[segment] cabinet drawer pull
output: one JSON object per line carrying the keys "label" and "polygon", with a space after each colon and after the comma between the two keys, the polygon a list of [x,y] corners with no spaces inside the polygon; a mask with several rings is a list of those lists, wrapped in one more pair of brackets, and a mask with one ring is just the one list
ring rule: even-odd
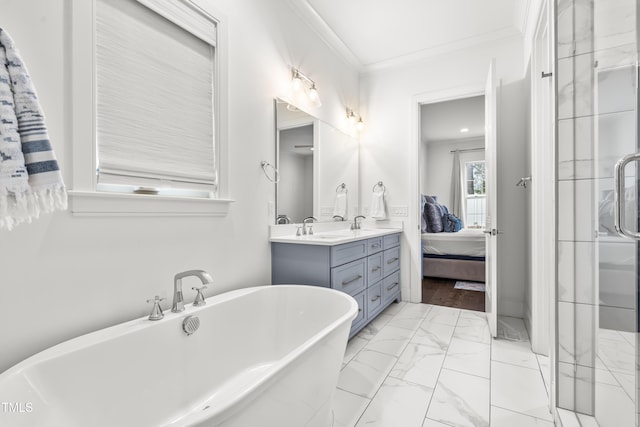
{"label": "cabinet drawer pull", "polygon": [[359,280],[363,278],[363,276],[361,275],[357,275],[357,276],[349,280],[345,281],[342,282],[342,286],[344,286]]}
{"label": "cabinet drawer pull", "polygon": [[374,249],[382,247],[381,246],[381,244],[379,243],[375,243],[377,244],[372,244],[371,247],[372,248]]}
{"label": "cabinet drawer pull", "polygon": [[393,258],[387,261],[387,264],[391,264],[399,260],[400,259],[396,257],[394,258]]}
{"label": "cabinet drawer pull", "polygon": [[378,300],[379,298],[380,300],[380,295],[375,295],[377,296],[373,298],[372,297],[371,302],[374,302]]}
{"label": "cabinet drawer pull", "polygon": [[387,287],[387,291],[390,291],[399,285],[399,282],[394,282],[393,284]]}
{"label": "cabinet drawer pull", "polygon": [[382,268],[380,266],[376,266],[372,268],[371,271],[372,272],[376,272]]}

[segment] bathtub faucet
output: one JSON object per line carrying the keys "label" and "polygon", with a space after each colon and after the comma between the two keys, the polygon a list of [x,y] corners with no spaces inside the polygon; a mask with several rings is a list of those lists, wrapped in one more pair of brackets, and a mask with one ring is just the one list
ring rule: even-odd
{"label": "bathtub faucet", "polygon": [[184,311],[184,304],[182,288],[182,278],[189,276],[195,276],[199,278],[202,282],[205,285],[213,283],[213,279],[209,273],[203,270],[189,270],[176,274],[174,278],[174,289],[173,302],[171,312],[180,312]]}

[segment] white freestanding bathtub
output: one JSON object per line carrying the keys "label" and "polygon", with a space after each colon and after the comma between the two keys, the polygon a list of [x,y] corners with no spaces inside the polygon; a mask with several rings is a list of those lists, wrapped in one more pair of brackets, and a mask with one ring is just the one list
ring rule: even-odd
{"label": "white freestanding bathtub", "polygon": [[[346,294],[329,289],[309,286],[282,285],[247,288],[208,298],[205,306],[196,307],[188,305],[183,313],[167,312],[161,321],[150,321],[145,317],[82,336],[52,347],[25,360],[0,375],[0,426],[22,427],[169,426],[297,427],[308,426],[328,427],[332,424],[331,404],[351,324],[358,310],[355,300]],[[189,336],[182,330],[183,322],[187,316],[198,316],[200,328]]]}

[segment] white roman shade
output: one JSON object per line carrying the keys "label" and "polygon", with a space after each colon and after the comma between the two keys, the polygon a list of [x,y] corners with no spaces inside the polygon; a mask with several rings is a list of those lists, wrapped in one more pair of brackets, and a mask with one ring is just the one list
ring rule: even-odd
{"label": "white roman shade", "polygon": [[217,191],[217,180],[214,135],[214,85],[215,23],[184,1],[130,0],[98,0],[96,12],[96,124],[98,184],[201,190],[212,192]]}

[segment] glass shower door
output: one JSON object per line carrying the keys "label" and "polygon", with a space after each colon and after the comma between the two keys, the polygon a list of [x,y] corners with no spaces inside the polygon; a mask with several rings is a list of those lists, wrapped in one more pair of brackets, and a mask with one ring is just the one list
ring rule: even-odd
{"label": "glass shower door", "polygon": [[593,106],[594,166],[595,178],[594,182],[597,225],[595,236],[595,282],[594,345],[594,416],[601,427],[638,426],[638,285],[639,226],[637,189],[640,166],[640,148],[637,143],[638,113],[637,81],[636,0],[594,0],[593,5]]}

